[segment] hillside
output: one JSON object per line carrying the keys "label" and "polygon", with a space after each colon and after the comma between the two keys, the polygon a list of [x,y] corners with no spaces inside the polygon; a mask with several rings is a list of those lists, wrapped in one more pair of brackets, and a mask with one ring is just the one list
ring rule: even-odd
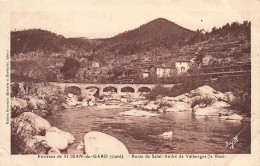
{"label": "hillside", "polygon": [[[120,79],[124,80],[125,74],[129,78],[142,82],[145,80],[141,76],[142,72],[150,70],[153,66],[163,66],[174,67],[176,59],[185,59],[189,60],[194,59],[200,63],[206,64],[236,63],[234,62],[246,62],[250,61],[251,46],[250,35],[251,22],[245,21],[241,24],[236,22],[226,24],[219,28],[213,27],[211,32],[204,32],[203,30],[191,31],[165,19],[160,18],[154,20],[135,29],[119,34],[115,37],[104,39],[70,38],[66,38],[51,32],[37,29],[11,32],[11,54],[12,66],[11,71],[13,75],[32,78],[41,80],[64,81],[64,74],[60,73],[66,59],[72,58],[80,62],[80,69],[69,74],[74,77],[73,81],[90,82],[114,82]],[[98,62],[100,67],[92,67],[93,62]],[[66,77],[66,80],[72,80]],[[149,81],[156,79],[153,78]],[[146,79],[146,82],[150,80]]]}
{"label": "hillside", "polygon": [[155,40],[161,40],[167,38],[174,38],[177,42],[180,38],[185,39],[187,39],[194,34],[194,32],[184,28],[166,19],[162,18],[158,18],[133,30],[127,31],[123,33],[119,34],[114,37],[106,39],[105,38],[106,41],[119,42],[124,42],[128,43],[133,42],[145,42]]}
{"label": "hillside", "polygon": [[90,47],[90,43],[86,39],[76,38],[66,38],[61,35],[58,35],[52,32],[39,29],[28,29],[30,30],[16,31],[12,31],[11,34],[11,55],[18,53],[25,53],[33,51],[37,51],[40,50],[46,52],[58,52],[63,50],[67,48],[79,49],[82,48],[88,48]]}

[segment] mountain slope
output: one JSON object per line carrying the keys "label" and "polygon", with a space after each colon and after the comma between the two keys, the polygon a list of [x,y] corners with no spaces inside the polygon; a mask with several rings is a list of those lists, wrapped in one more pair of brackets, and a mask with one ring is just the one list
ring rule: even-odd
{"label": "mountain slope", "polygon": [[11,55],[15,54],[16,53],[26,53],[32,51],[41,50],[49,52],[57,52],[62,50],[65,48],[71,48],[75,49],[84,48],[88,48],[90,47],[90,43],[87,39],[77,38],[66,38],[61,35],[58,35],[49,31],[47,31],[39,29],[28,29],[30,30],[17,31],[11,32]]}
{"label": "mountain slope", "polygon": [[182,36],[182,38],[188,38],[194,34],[194,32],[184,28],[166,19],[162,18],[158,18],[133,30],[127,31],[116,36],[111,38],[106,39],[107,41],[120,42],[145,42],[153,40],[158,40],[171,37],[175,37],[177,39],[176,40]]}

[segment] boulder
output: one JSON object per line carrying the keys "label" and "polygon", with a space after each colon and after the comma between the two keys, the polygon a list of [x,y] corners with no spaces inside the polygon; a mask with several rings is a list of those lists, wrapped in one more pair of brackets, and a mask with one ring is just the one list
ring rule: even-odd
{"label": "boulder", "polygon": [[127,103],[128,102],[126,98],[121,98],[120,101],[124,103]]}
{"label": "boulder", "polygon": [[190,96],[202,96],[206,95],[211,96],[211,95],[216,93],[216,90],[215,90],[209,86],[207,85],[203,85],[205,86],[202,86],[194,90],[190,91]]}
{"label": "boulder", "polygon": [[83,101],[82,104],[82,106],[85,106],[83,107],[88,106],[88,102],[87,101]]}
{"label": "boulder", "polygon": [[191,109],[191,108],[187,103],[183,102],[174,102],[172,106],[172,107],[166,109],[165,111],[168,112],[177,112],[190,111]]}
{"label": "boulder", "polygon": [[95,155],[104,154],[111,155],[109,154],[118,155],[124,154],[122,155],[128,155],[129,153],[127,149],[124,144],[117,139],[113,137],[103,133],[95,131],[92,131],[84,135],[84,150],[87,155]]}
{"label": "boulder", "polygon": [[218,101],[209,106],[205,107],[201,108],[203,107],[194,107],[193,111],[195,115],[204,116],[213,116],[226,115],[230,115],[234,113],[234,110],[229,110],[228,108],[230,105],[222,101]]}
{"label": "boulder", "polygon": [[84,99],[82,100],[85,101],[93,101],[93,103],[96,99],[94,96],[90,95],[86,95]]}
{"label": "boulder", "polygon": [[50,146],[52,148],[57,148],[59,150],[64,150],[68,148],[68,143],[69,145],[68,139],[61,134],[57,132],[47,132],[45,136],[45,139],[49,147]]}
{"label": "boulder", "polygon": [[148,103],[148,104],[141,107],[142,109],[150,111],[156,111],[159,107],[159,105],[157,105],[152,102]]}
{"label": "boulder", "polygon": [[68,132],[63,131],[59,129],[56,127],[52,127],[48,129],[47,132],[56,132],[60,134],[65,138],[67,139],[69,144],[70,144],[74,143],[75,139],[73,135]]}
{"label": "boulder", "polygon": [[91,107],[95,105],[93,101],[89,101],[88,105]]}
{"label": "boulder", "polygon": [[172,138],[173,134],[173,132],[171,131],[167,132],[162,133],[164,134],[158,135],[165,138]]}
{"label": "boulder", "polygon": [[146,111],[137,110],[133,109],[134,110],[124,111],[126,112],[122,112],[118,113],[121,115],[128,116],[134,116],[139,117],[143,116],[148,117],[155,116],[159,115],[155,113],[151,113]]}
{"label": "boulder", "polygon": [[35,129],[37,134],[42,133],[40,132],[44,132],[50,128],[51,128],[51,126],[49,122],[41,117],[31,112],[26,112],[22,113],[19,117],[19,118],[24,120],[30,123],[33,128]]}

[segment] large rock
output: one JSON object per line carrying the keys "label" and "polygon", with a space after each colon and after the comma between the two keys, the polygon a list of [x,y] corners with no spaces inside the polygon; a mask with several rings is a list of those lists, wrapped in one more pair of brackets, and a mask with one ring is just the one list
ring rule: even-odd
{"label": "large rock", "polygon": [[234,113],[234,110],[229,110],[228,108],[230,105],[222,101],[217,101],[219,102],[216,102],[209,106],[205,107],[194,107],[193,111],[195,115],[206,116],[213,116],[226,115],[230,115]]}
{"label": "large rock", "polygon": [[211,95],[216,93],[216,90],[215,90],[209,86],[207,85],[203,85],[205,86],[202,86],[194,90],[190,91],[190,95],[193,96],[202,96],[207,95],[211,96]]}
{"label": "large rock", "polygon": [[214,89],[207,85],[205,85],[203,86],[198,88],[194,90],[190,91],[190,98],[192,98],[196,96],[197,98],[197,96],[202,97],[207,97],[215,99],[215,100],[228,102],[229,101],[233,101],[235,98],[232,92],[228,92],[224,93],[214,90]]}
{"label": "large rock", "polygon": [[166,109],[165,111],[168,112],[177,112],[190,111],[191,109],[190,105],[186,104],[188,103],[182,102],[174,102],[173,104],[172,102],[172,107]]}
{"label": "large rock", "polygon": [[133,109],[134,110],[131,110],[119,113],[120,115],[131,116],[135,116],[139,117],[143,116],[148,117],[155,116],[159,115],[155,113],[151,113],[146,111],[137,110]]}
{"label": "large rock", "polygon": [[123,154],[126,155],[130,153],[128,151],[124,144],[115,138],[106,134],[100,132],[94,131],[92,131],[84,135],[84,149],[86,154],[91,155],[105,154],[110,155],[110,154],[117,155]]}
{"label": "large rock", "polygon": [[150,111],[156,111],[159,107],[159,105],[157,105],[152,102],[148,103],[148,104],[141,107],[142,109]]}
{"label": "large rock", "polygon": [[92,107],[96,104],[92,101],[88,101],[90,102],[88,103],[90,107]]}
{"label": "large rock", "polygon": [[51,128],[51,126],[49,122],[41,117],[31,112],[26,112],[22,113],[19,117],[19,118],[24,120],[30,123],[33,128],[35,129],[37,134],[42,133],[40,132],[44,132],[50,128]]}
{"label": "large rock", "polygon": [[61,134],[57,132],[47,132],[45,136],[45,140],[50,147],[55,149],[56,147],[59,150],[64,150],[68,148],[68,143],[69,145],[68,139]]}
{"label": "large rock", "polygon": [[47,132],[56,132],[60,134],[65,138],[67,139],[69,144],[70,144],[74,143],[75,139],[73,135],[68,132],[63,131],[59,129],[56,127],[52,127],[48,129]]}

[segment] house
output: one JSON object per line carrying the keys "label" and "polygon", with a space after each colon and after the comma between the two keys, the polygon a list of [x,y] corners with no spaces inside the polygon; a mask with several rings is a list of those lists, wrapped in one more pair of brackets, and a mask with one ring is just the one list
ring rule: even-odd
{"label": "house", "polygon": [[173,75],[175,73],[175,69],[173,67],[161,66],[160,67],[156,67],[155,73],[157,77],[169,77]]}
{"label": "house", "polygon": [[150,76],[150,70],[146,69],[142,72],[142,77],[145,78],[151,77]]}
{"label": "house", "polygon": [[100,67],[100,66],[99,62],[92,62],[92,67],[95,68]]}
{"label": "house", "polygon": [[175,66],[177,70],[177,74],[181,74],[187,72],[187,70],[191,69],[190,68],[190,61],[188,60],[176,60],[175,62]]}

